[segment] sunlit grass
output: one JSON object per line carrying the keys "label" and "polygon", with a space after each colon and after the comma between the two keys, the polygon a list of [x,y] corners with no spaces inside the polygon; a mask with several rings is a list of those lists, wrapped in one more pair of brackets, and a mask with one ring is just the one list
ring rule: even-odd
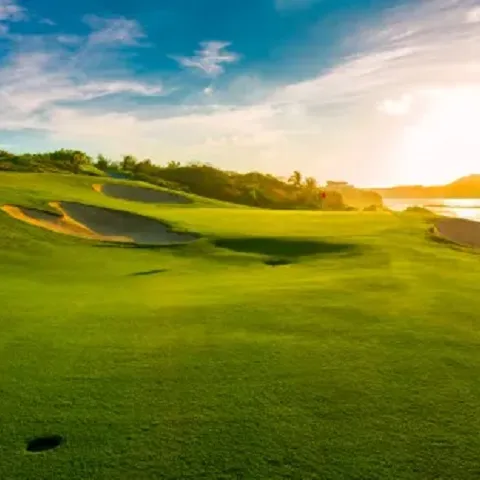
{"label": "sunlit grass", "polygon": [[[432,241],[427,232],[428,218],[412,214],[364,213],[279,212],[237,208],[210,208],[208,200],[187,207],[149,206],[104,197],[91,189],[93,178],[51,175],[0,175],[0,202],[43,207],[51,200],[79,201],[146,214],[202,235],[201,240],[182,247],[150,249],[112,246],[57,234],[0,215],[0,410],[2,422],[0,474],[1,479],[239,479],[387,479],[474,479],[478,477],[480,386],[477,373],[480,366],[480,275],[478,255]],[[56,449],[41,453],[25,453],[29,438],[46,435],[61,435],[66,441]],[[275,267],[264,263],[274,258],[287,261]]]}

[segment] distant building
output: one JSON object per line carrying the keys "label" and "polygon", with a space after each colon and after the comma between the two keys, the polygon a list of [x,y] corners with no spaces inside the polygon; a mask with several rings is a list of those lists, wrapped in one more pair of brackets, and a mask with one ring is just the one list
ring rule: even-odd
{"label": "distant building", "polygon": [[354,188],[353,185],[349,184],[348,182],[342,181],[327,181],[327,188],[333,189],[340,190],[348,188]]}

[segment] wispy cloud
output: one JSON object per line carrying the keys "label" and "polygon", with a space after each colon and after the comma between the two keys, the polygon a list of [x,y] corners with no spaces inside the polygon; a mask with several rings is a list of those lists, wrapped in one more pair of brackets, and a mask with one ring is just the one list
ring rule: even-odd
{"label": "wispy cloud", "polygon": [[394,111],[398,114],[414,107],[413,96],[417,93],[434,88],[439,84],[453,88],[458,85],[480,82],[480,61],[475,53],[480,39],[480,23],[466,22],[467,16],[475,2],[471,0],[456,1],[450,0],[438,0],[419,5],[416,9],[404,7],[389,10],[384,17],[375,21],[382,27],[367,26],[357,39],[358,51],[353,52],[332,68],[309,80],[282,87],[274,95],[274,99],[326,109],[336,106],[336,114],[344,114],[354,109],[364,108],[374,110],[380,104],[383,111],[390,114]]}
{"label": "wispy cloud", "polygon": [[45,25],[52,26],[56,26],[56,22],[48,18],[42,18],[40,21],[40,23]]}
{"label": "wispy cloud", "polygon": [[406,115],[411,109],[413,100],[412,95],[408,94],[402,94],[399,98],[393,99],[387,99],[381,102],[378,106],[378,110],[388,115],[397,116]]}
{"label": "wispy cloud", "polygon": [[239,60],[239,55],[226,49],[232,44],[228,42],[209,41],[200,43],[200,49],[196,51],[194,56],[190,57],[180,56],[174,56],[172,57],[181,65],[186,68],[198,69],[210,77],[216,77],[224,72],[224,64],[228,64],[233,63]]}
{"label": "wispy cloud", "polygon": [[15,0],[0,0],[0,37],[8,37],[10,30],[9,23],[23,21],[28,19],[27,11]]}
{"label": "wispy cloud", "polygon": [[214,88],[211,86],[209,86],[207,87],[202,91],[208,96],[212,96],[214,93]]}
{"label": "wispy cloud", "polygon": [[57,41],[61,44],[68,45],[77,45],[82,43],[83,41],[82,37],[77,35],[61,34],[60,34],[55,37]]}
{"label": "wispy cloud", "polygon": [[85,23],[91,27],[93,31],[90,35],[88,40],[91,45],[120,45],[135,46],[139,44],[140,40],[144,39],[146,35],[140,25],[135,20],[127,19],[123,17],[111,18],[104,18],[93,15],[89,15],[84,18]]}
{"label": "wispy cloud", "polygon": [[478,7],[474,7],[470,10],[467,12],[466,19],[467,23],[476,23],[480,22],[480,6]]}
{"label": "wispy cloud", "polygon": [[19,21],[27,19],[27,14],[26,9],[21,6],[16,0],[0,0],[0,21]]}
{"label": "wispy cloud", "polygon": [[[123,69],[121,74],[116,67],[121,57],[119,52],[112,52],[111,47],[117,45],[132,45],[144,35],[137,23],[124,19],[103,19],[93,16],[90,20],[94,32],[87,36],[52,34],[44,36],[32,35],[9,35],[5,38],[10,41],[10,54],[4,58],[0,67],[0,129],[48,129],[57,108],[81,108],[87,101],[107,97],[124,99],[133,96],[157,96],[167,94],[161,80],[143,81],[130,75]],[[92,66],[92,58],[98,62]]]}
{"label": "wispy cloud", "polygon": [[163,88],[161,84],[153,85],[131,80],[104,80],[100,78],[91,78],[81,81],[81,71],[71,67],[67,60],[67,56],[60,52],[54,54],[42,53],[27,53],[14,56],[9,63],[0,69],[0,104],[5,113],[16,119],[25,119],[30,116],[34,118],[38,114],[37,120],[44,117],[45,112],[57,105],[67,102],[81,102],[110,95],[123,94],[150,95],[158,95],[163,93]]}

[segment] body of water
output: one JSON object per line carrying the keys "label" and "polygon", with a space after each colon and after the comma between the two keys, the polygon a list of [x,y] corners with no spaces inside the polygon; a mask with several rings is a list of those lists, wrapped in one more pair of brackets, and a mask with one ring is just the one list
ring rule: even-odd
{"label": "body of water", "polygon": [[459,217],[473,220],[480,221],[480,198],[475,199],[384,199],[384,205],[392,210],[400,211],[412,206],[418,206],[426,208],[438,214],[455,217]]}

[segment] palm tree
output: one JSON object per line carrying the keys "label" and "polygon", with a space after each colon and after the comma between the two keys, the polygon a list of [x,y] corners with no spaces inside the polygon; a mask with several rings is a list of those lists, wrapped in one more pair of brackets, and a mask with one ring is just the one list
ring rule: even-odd
{"label": "palm tree", "polygon": [[180,162],[176,161],[169,161],[167,165],[168,170],[169,169],[173,169],[180,168],[181,166]]}
{"label": "palm tree", "polygon": [[316,197],[318,190],[318,186],[317,181],[315,178],[311,177],[307,177],[305,180],[304,187],[304,191],[305,199],[309,202],[313,202]]}
{"label": "palm tree", "polygon": [[74,151],[71,156],[71,160],[72,168],[74,173],[80,173],[81,167],[90,163],[91,159],[84,152],[78,151]]}
{"label": "palm tree", "polygon": [[134,156],[130,155],[125,155],[123,158],[122,163],[122,167],[124,171],[133,171],[135,166],[137,162],[137,160]]}
{"label": "palm tree", "polygon": [[97,157],[96,167],[100,169],[101,170],[107,170],[110,164],[110,162],[104,155],[100,154]]}
{"label": "palm tree", "polygon": [[290,178],[289,177],[288,183],[290,183],[295,186],[295,187],[300,188],[302,184],[302,180],[303,180],[301,172],[297,171],[294,171]]}
{"label": "palm tree", "polygon": [[312,177],[308,177],[305,181],[305,188],[309,191],[311,192],[317,189],[318,188],[318,184],[316,179]]}

